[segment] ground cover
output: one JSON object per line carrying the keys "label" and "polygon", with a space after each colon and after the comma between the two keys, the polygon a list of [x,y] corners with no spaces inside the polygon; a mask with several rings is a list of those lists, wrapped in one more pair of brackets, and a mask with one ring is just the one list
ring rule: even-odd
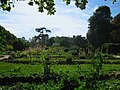
{"label": "ground cover", "polygon": [[[0,76],[4,76],[9,75],[7,76],[11,75],[26,76],[32,75],[36,73],[36,74],[40,74],[43,73],[43,65],[41,64],[33,64],[35,65],[27,64],[18,64],[10,63],[0,62]],[[88,70],[92,67],[91,64],[82,64],[80,65],[50,65],[51,70],[53,70],[55,72],[61,72],[59,71],[65,72],[69,71],[72,75],[76,73],[78,70],[79,68],[80,72],[85,73],[83,72],[90,71]],[[103,64],[103,69],[104,73],[116,71],[116,72],[120,72],[120,65],[118,64]]]}
{"label": "ground cover", "polygon": [[[34,83],[21,83],[19,82],[13,85],[0,85],[0,90],[83,90],[85,88],[87,88],[83,85],[86,83],[81,83],[86,81],[82,80],[84,81],[79,81],[81,80],[77,79],[78,80],[77,82],[75,81],[71,83],[67,84],[65,84],[66,82],[64,79],[62,80],[58,83],[56,83],[52,80],[50,80],[46,83],[36,83],[38,84]],[[120,81],[119,79],[111,78],[112,79],[104,80],[99,80],[101,81],[97,80],[97,81],[95,85],[96,85],[97,90],[119,90],[120,88]],[[88,88],[84,90],[92,90],[94,89],[90,87],[89,87],[87,87]],[[75,82],[77,83],[74,83]]]}

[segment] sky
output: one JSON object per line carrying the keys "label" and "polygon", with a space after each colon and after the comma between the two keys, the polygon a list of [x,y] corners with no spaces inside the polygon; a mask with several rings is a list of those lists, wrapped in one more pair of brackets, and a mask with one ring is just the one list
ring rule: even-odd
{"label": "sky", "polygon": [[9,12],[0,10],[0,25],[4,27],[9,31],[19,38],[21,38],[24,36],[27,40],[38,34],[35,30],[36,28],[45,27],[50,30],[51,30],[51,33],[49,33],[50,37],[61,36],[66,36],[71,37],[74,35],[79,35],[86,36],[86,34],[88,30],[88,19],[92,16],[94,11],[100,6],[106,5],[110,7],[111,11],[113,17],[119,13],[120,13],[120,0],[116,0],[118,1],[114,4],[112,4],[112,0],[106,0],[108,1],[102,0],[88,0],[88,3],[85,10],[81,10],[74,5],[74,2],[70,2],[72,3],[68,6],[62,1],[64,0],[55,0],[55,6],[57,13],[56,11],[55,15],[49,16],[51,15],[47,15],[46,11],[43,13],[38,12],[37,6],[29,6],[27,1],[21,1],[15,2],[15,8],[14,8]]}

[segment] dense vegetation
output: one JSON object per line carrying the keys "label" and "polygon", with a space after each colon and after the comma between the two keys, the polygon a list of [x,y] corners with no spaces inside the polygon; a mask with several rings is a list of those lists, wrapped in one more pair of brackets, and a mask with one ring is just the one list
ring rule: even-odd
{"label": "dense vegetation", "polygon": [[15,36],[8,31],[7,30],[6,31],[4,27],[0,26],[0,51],[9,50],[11,49],[12,51],[13,47],[13,41],[18,38],[15,37]]}
{"label": "dense vegetation", "polygon": [[[71,37],[53,37],[49,38],[49,35],[43,32],[52,32],[44,27],[35,29],[39,34],[31,38],[28,42],[25,38],[26,37],[18,38],[5,29],[4,27],[0,26],[0,82],[0,89],[3,90],[119,90],[120,88],[120,50],[119,52],[120,46],[120,41],[119,39],[120,35],[119,30],[120,32],[120,14],[117,15],[112,19],[110,8],[106,6],[99,7],[89,19],[89,29],[87,34],[87,38],[80,35],[75,36]],[[4,51],[7,55],[4,55]],[[9,56],[6,59],[5,56]]]}
{"label": "dense vegetation", "polygon": [[22,50],[28,47],[27,41],[24,40],[20,38],[18,38],[14,35],[12,34],[4,28],[5,27],[0,26],[0,52],[5,51],[11,51],[18,50]]}

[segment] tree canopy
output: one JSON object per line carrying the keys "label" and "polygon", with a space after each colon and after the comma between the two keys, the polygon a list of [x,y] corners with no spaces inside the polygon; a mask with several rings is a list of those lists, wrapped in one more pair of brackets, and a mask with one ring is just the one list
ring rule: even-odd
{"label": "tree canopy", "polygon": [[[13,45],[12,47],[13,44],[13,41],[17,38],[3,27],[1,25],[0,27],[0,51],[3,51],[9,49],[13,49]],[[8,48],[7,49],[7,47],[8,47]]]}
{"label": "tree canopy", "polygon": [[110,42],[115,43],[120,43],[120,13],[118,14],[114,17],[112,21],[113,27],[112,32],[110,34]]}
{"label": "tree canopy", "polygon": [[[45,9],[46,10],[49,12],[46,14],[50,15],[54,15],[56,11],[55,6],[55,0],[30,0],[28,4],[31,6],[35,5],[34,4],[38,5],[38,11],[42,13],[42,11],[43,13]],[[14,4],[15,0],[10,1],[12,0],[0,0],[0,9],[8,11],[10,11],[13,6],[14,8]],[[86,4],[88,3],[88,0],[63,0],[64,3],[65,1],[66,5],[68,5],[73,1],[74,1],[74,3],[76,7],[81,9],[82,10],[86,8]],[[118,0],[112,0],[113,2],[113,3],[117,1]],[[16,0],[19,1],[21,0]]]}
{"label": "tree canopy", "polygon": [[112,20],[110,8],[107,6],[102,6],[98,8],[95,12],[94,14],[93,12],[93,16],[90,17],[88,21],[89,23],[89,28],[88,26],[89,29],[87,35],[87,39],[88,39],[90,43],[95,49],[99,47],[104,43],[108,43],[109,41],[109,37],[111,30],[111,25],[110,21]]}
{"label": "tree canopy", "polygon": [[19,38],[18,38],[5,29],[4,27],[0,26],[0,52],[3,51],[17,50],[22,50],[26,48],[27,46],[28,48],[28,46],[27,42]]}
{"label": "tree canopy", "polygon": [[86,48],[88,43],[87,42],[86,38],[81,36],[82,35],[77,35],[79,36],[74,36],[74,41],[75,45],[82,48]]}
{"label": "tree canopy", "polygon": [[51,30],[46,29],[48,28],[42,27],[40,28],[36,28],[36,31],[41,34],[37,35],[39,36],[35,36],[35,39],[38,40],[38,41],[41,45],[42,49],[45,44],[46,46],[46,43],[49,37],[49,35],[44,33],[44,30],[47,34],[47,32],[51,33]]}

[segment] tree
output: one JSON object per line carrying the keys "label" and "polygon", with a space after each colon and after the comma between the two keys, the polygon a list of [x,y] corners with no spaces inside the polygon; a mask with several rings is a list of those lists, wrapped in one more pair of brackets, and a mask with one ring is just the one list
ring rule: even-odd
{"label": "tree", "polygon": [[[43,13],[45,9],[46,10],[49,12],[46,14],[50,15],[54,15],[55,11],[56,13],[55,6],[55,2],[54,1],[56,0],[30,0],[28,4],[31,6],[35,5],[34,4],[38,5],[38,11],[42,13],[42,11]],[[75,5],[76,7],[81,9],[82,10],[86,8],[86,4],[88,3],[88,0],[63,0],[64,3],[65,1],[66,5],[68,5],[73,1],[75,2]],[[10,11],[13,6],[14,8],[14,4],[15,0],[10,1],[12,0],[0,0],[0,8],[7,11]],[[112,0],[113,2],[113,3],[117,1],[118,0]]]}
{"label": "tree", "polygon": [[87,39],[86,41],[85,37],[83,37],[80,35],[76,36],[74,36],[74,41],[75,45],[82,48],[86,48],[87,46]]}
{"label": "tree", "polygon": [[120,13],[118,14],[113,18],[112,22],[113,26],[112,31],[110,34],[110,42],[113,43],[120,43]]}
{"label": "tree", "polygon": [[24,40],[20,38],[16,38],[18,39],[14,40],[13,45],[14,50],[17,51],[21,51],[29,47],[29,44]]}
{"label": "tree", "polygon": [[51,37],[51,38],[47,40],[47,46],[52,46],[53,44],[54,43],[55,43],[54,37]]}
{"label": "tree", "polygon": [[4,28],[5,27],[0,26],[0,51],[11,50],[12,50],[14,40],[18,38],[12,34]]}
{"label": "tree", "polygon": [[51,30],[49,30],[44,27],[40,28],[36,28],[36,30],[39,34],[40,33],[37,37],[36,35],[36,40],[39,40],[41,42],[41,46],[43,49],[44,45],[46,45],[46,43],[48,39],[49,35],[48,37],[48,34],[45,34],[44,31],[47,33],[47,32],[51,33]]}
{"label": "tree", "polygon": [[113,18],[112,23],[115,27],[115,29],[120,29],[120,13],[118,14]]}
{"label": "tree", "polygon": [[33,38],[29,40],[30,47],[37,47],[39,44],[40,43],[35,41],[37,40],[35,35],[34,37],[31,37]]}
{"label": "tree", "polygon": [[88,21],[89,23],[89,27],[88,27],[89,29],[87,33],[87,38],[92,46],[95,48],[93,49],[97,49],[99,46],[100,48],[103,43],[107,43],[109,42],[109,38],[111,30],[111,25],[110,21],[112,20],[110,8],[107,6],[102,6],[98,8],[95,12],[94,14],[93,12],[93,16],[90,17]]}
{"label": "tree", "polygon": [[60,37],[60,43],[59,41],[60,46],[69,47],[70,46],[70,42],[68,41],[70,41],[68,37]]}

